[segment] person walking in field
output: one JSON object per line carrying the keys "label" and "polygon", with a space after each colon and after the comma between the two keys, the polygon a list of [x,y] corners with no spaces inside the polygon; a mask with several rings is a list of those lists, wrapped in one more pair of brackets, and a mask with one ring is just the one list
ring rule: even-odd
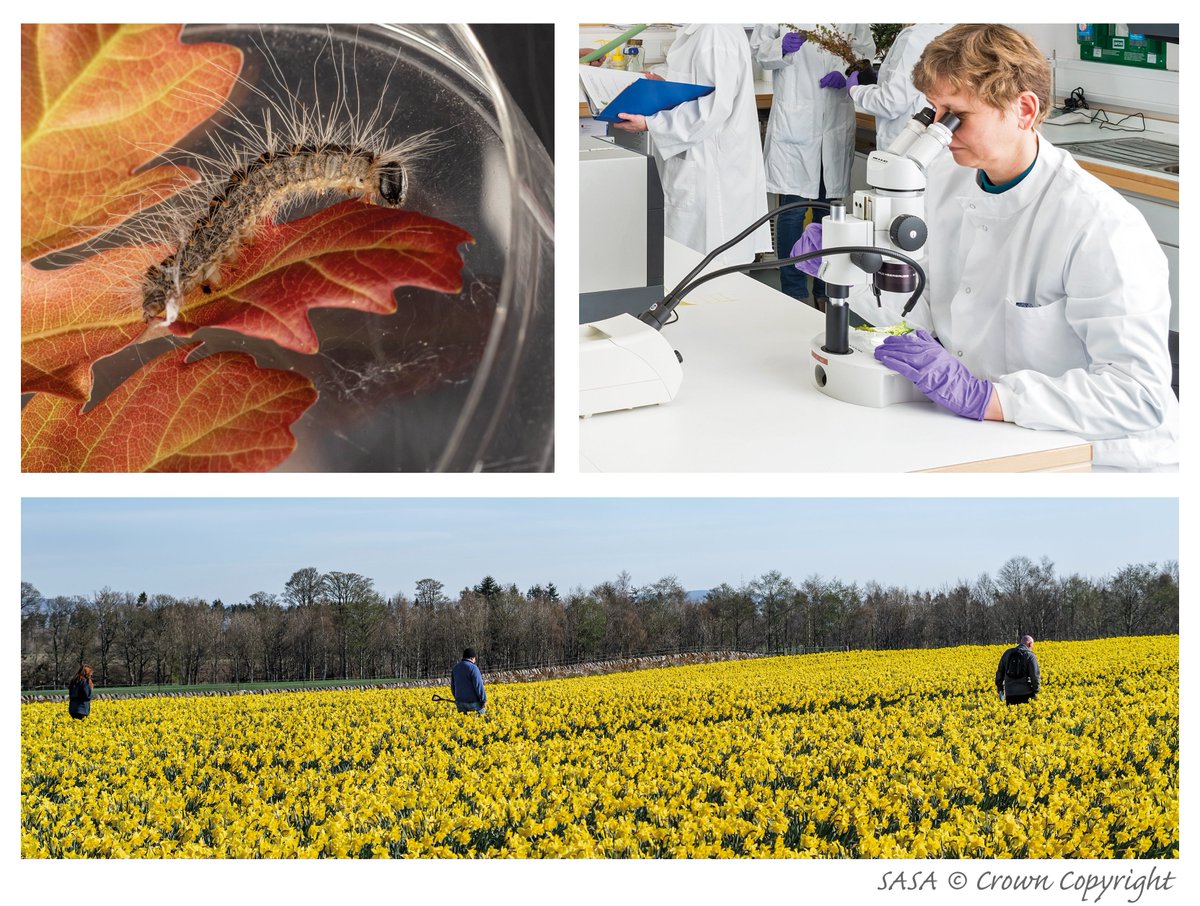
{"label": "person walking in field", "polygon": [[1022,635],[1018,645],[1005,651],[1000,660],[995,679],[997,691],[1007,705],[1016,705],[1025,703],[1036,696],[1040,688],[1040,668],[1036,657],[1033,652],[1034,639],[1028,635]]}
{"label": "person walking in field", "polygon": [[459,713],[485,713],[486,693],[481,674],[477,666],[477,659],[475,649],[467,647],[463,652],[462,659],[452,668],[450,686]]}
{"label": "person walking in field", "polygon": [[90,706],[93,695],[93,669],[87,665],[81,665],[78,671],[68,684],[69,708],[69,714],[73,719],[82,720],[90,714]]}

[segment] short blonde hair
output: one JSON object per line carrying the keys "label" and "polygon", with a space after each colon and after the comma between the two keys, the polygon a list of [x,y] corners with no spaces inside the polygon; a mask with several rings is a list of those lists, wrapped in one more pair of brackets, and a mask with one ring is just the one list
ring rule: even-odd
{"label": "short blonde hair", "polygon": [[993,24],[961,24],[950,28],[927,45],[912,73],[913,83],[918,90],[926,94],[946,85],[954,92],[966,90],[990,106],[1004,110],[1023,92],[1033,92],[1039,100],[1039,112],[1034,124],[1042,122],[1051,109],[1051,73],[1048,61],[1031,39],[1008,26]]}

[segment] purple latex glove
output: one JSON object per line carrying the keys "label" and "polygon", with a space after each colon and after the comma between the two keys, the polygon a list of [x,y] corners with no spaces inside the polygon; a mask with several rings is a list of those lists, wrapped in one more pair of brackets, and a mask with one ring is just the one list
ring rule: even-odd
{"label": "purple latex glove", "polygon": [[860,84],[860,71],[856,70],[847,78],[846,86],[847,90]]}
{"label": "purple latex glove", "polygon": [[[791,249],[789,257],[822,250],[822,225],[818,223],[811,223],[803,232],[801,236]],[[817,277],[821,264],[821,257],[816,257],[794,264],[795,268],[813,277]]]}
{"label": "purple latex glove", "polygon": [[840,72],[835,70],[825,75],[819,82],[819,86],[822,88],[845,89],[847,83],[844,75]]}
{"label": "purple latex glove", "polygon": [[782,43],[782,50],[784,55],[794,53],[806,42],[806,34],[795,32],[789,32],[783,36]]}
{"label": "purple latex glove", "polygon": [[875,349],[875,358],[888,367],[909,379],[929,399],[958,415],[978,420],[983,419],[993,391],[991,383],[975,377],[953,354],[945,349],[925,329],[901,336],[890,336]]}

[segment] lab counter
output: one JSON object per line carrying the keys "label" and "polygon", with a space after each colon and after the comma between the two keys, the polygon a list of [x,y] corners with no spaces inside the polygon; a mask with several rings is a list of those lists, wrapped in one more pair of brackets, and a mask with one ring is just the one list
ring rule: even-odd
{"label": "lab counter", "polygon": [[[1075,147],[1070,150],[1081,167],[1119,191],[1139,194],[1162,201],[1179,204],[1179,175],[1125,163],[1116,163],[1088,155],[1086,149]],[[1091,124],[1056,125],[1049,119],[1039,130],[1055,145],[1108,142],[1131,138],[1139,138],[1170,145],[1179,145],[1178,124],[1147,120],[1145,131],[1123,131]]]}
{"label": "lab counter", "polygon": [[[677,311],[680,319],[662,330],[683,359],[683,382],[675,400],[662,405],[599,414],[580,420],[580,463],[582,472],[684,471],[689,472],[1068,471],[1090,470],[1091,448],[1087,441],[1066,433],[1025,429],[1012,424],[966,420],[927,402],[902,403],[879,409],[860,407],[824,396],[813,384],[809,340],[824,331],[824,315],[746,275],[729,275],[700,286]],[[698,254],[670,239],[666,240],[665,272],[668,286],[676,284],[701,258]]]}

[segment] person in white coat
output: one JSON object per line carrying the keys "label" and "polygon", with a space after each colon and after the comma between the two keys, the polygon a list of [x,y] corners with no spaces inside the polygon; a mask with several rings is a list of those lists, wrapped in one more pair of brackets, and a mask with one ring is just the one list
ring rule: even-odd
{"label": "person in white coat", "polygon": [[[853,103],[846,92],[845,61],[806,38],[805,25],[797,32],[778,24],[756,25],[749,40],[757,62],[772,75],[773,97],[764,144],[767,192],[778,193],[780,205],[809,199],[823,202],[848,195],[854,152],[855,115]],[[808,208],[800,207],[779,215],[776,222],[776,247],[781,258],[791,249],[803,231]],[[873,58],[876,47],[866,24],[836,24],[829,27],[845,35],[859,58]],[[791,267],[780,271],[781,289],[794,298],[803,300],[809,297],[805,274]],[[825,295],[824,283],[814,277],[813,296],[820,301]],[[824,212],[813,211],[813,222],[819,222]]]}
{"label": "person in white coat", "polygon": [[[930,99],[940,120],[949,112],[961,118],[946,155],[939,156],[927,170],[928,288],[908,320],[925,328],[907,336],[889,338],[876,350],[877,359],[910,379],[929,398],[957,414],[977,419],[1006,420],[1029,428],[1066,430],[1093,441],[1093,463],[1124,468],[1155,468],[1177,463],[1178,404],[1171,387],[1171,366],[1167,347],[1170,306],[1167,262],[1143,216],[1118,193],[1081,168],[1070,155],[1052,145],[1037,129],[1050,107],[1050,72],[1042,53],[1027,37],[1004,25],[958,25],[929,43],[914,71],[914,85]],[[873,324],[897,322],[899,310],[880,311],[871,295],[854,293],[851,305]]]}
{"label": "person in white coat", "polygon": [[[615,129],[650,132],[665,195],[665,235],[704,254],[737,235],[767,213],[766,192],[750,53],[744,29],[739,26],[690,24],[683,28],[666,53],[666,80],[713,86],[715,90],[707,96],[649,116],[620,113],[622,123],[613,124]],[[714,266],[753,262],[756,253],[770,250],[770,226],[766,223],[714,260]]]}
{"label": "person in white coat", "polygon": [[853,85],[848,88],[852,100],[857,107],[874,116],[876,124],[876,148],[886,151],[900,134],[913,115],[928,105],[927,98],[913,86],[911,74],[925,47],[935,38],[951,26],[947,24],[912,24],[905,27],[898,33],[878,71],[876,85]]}

